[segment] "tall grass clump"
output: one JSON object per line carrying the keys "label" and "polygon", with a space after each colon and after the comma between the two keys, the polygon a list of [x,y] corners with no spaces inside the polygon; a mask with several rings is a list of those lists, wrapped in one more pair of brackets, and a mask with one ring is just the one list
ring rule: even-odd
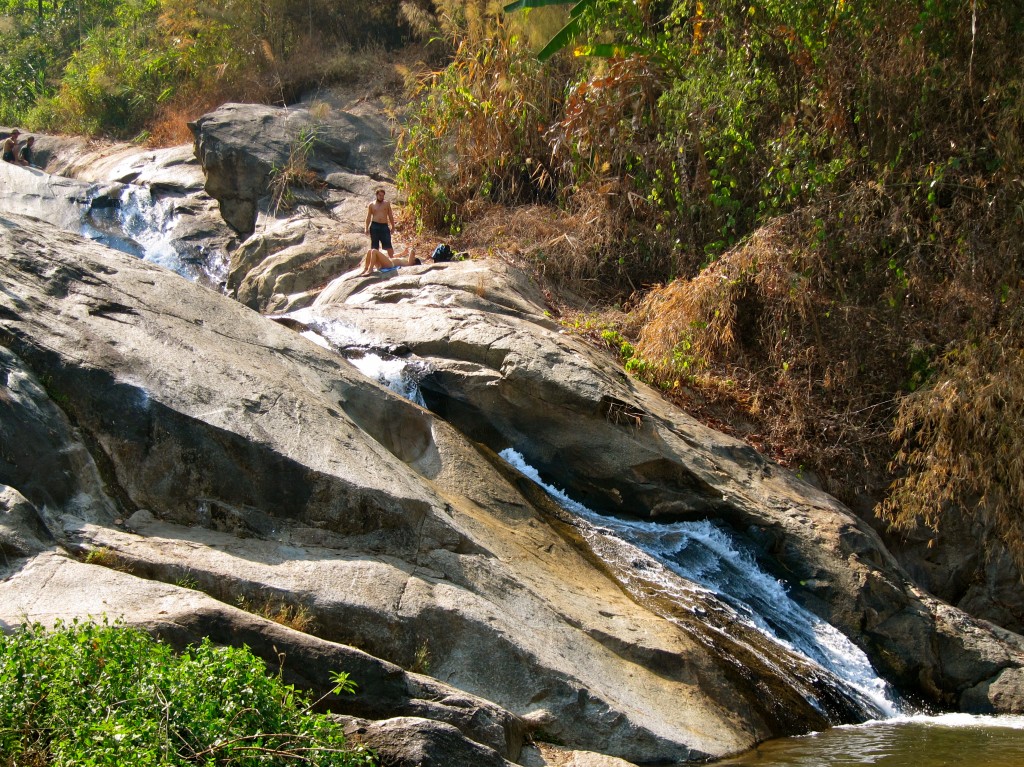
{"label": "tall grass clump", "polygon": [[400,159],[398,179],[421,226],[452,233],[459,231],[476,203],[491,201],[511,205],[551,198],[552,186],[548,164],[549,151],[542,133],[560,96],[551,78],[546,75],[517,36],[496,20],[491,20],[493,35],[486,45],[468,38],[457,42],[449,65],[423,77],[413,95],[417,104],[399,138],[397,155]]}
{"label": "tall grass clump", "polygon": [[[324,716],[310,713],[307,697],[268,673],[263,663],[245,649],[212,646],[208,639],[177,656],[168,646],[126,626],[76,622],[47,630],[37,624],[23,626],[0,639],[0,761],[4,765],[205,765],[278,765],[293,764],[349,767],[376,763],[369,752],[346,746],[341,729]],[[339,685],[351,690],[351,682],[339,676]]]}

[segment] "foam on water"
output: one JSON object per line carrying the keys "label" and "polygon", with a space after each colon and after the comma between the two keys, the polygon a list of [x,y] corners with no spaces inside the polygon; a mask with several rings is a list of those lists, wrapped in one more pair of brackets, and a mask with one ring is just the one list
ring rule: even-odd
{"label": "foam on water", "polygon": [[320,345],[338,349],[356,348],[369,349],[380,345],[370,334],[363,330],[345,322],[325,319],[319,316],[309,307],[291,312],[285,316],[302,324],[308,329],[302,334],[314,340]]}
{"label": "foam on water", "polygon": [[898,714],[883,720],[872,720],[859,724],[841,725],[845,728],[862,728],[875,726],[879,724],[894,725],[905,724],[931,726],[949,728],[994,728],[1018,730],[1024,731],[1024,715],[982,715],[962,713],[944,713],[942,714]]}

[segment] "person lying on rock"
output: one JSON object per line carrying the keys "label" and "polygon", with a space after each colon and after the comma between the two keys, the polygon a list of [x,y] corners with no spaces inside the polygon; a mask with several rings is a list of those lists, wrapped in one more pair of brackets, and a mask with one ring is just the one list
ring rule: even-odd
{"label": "person lying on rock", "polygon": [[410,250],[408,255],[392,256],[377,248],[370,248],[361,263],[362,269],[359,273],[360,277],[376,271],[390,271],[403,266],[419,265],[430,261],[430,259],[421,259],[415,256],[414,252]]}

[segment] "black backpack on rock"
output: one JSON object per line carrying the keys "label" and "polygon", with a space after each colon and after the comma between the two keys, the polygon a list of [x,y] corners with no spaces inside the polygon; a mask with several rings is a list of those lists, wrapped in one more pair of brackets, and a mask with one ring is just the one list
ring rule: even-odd
{"label": "black backpack on rock", "polygon": [[454,254],[450,246],[445,243],[441,243],[434,250],[431,257],[434,262],[445,262],[452,261]]}

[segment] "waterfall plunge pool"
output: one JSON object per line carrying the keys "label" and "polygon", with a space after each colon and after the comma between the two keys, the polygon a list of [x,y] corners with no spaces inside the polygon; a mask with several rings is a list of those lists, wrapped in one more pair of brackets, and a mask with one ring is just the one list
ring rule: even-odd
{"label": "waterfall plunge pool", "polygon": [[820,733],[769,741],[741,756],[716,762],[716,767],[884,767],[1022,767],[1024,763],[1024,717],[1016,716],[991,717],[962,714],[945,714],[936,716],[916,715],[869,721],[863,724],[839,726]]}

